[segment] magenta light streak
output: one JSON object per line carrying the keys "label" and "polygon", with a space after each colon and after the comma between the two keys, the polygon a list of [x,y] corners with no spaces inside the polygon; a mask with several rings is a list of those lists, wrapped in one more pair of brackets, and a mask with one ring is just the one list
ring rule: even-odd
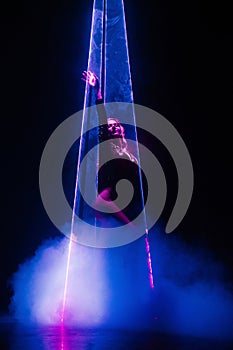
{"label": "magenta light streak", "polygon": [[[74,234],[74,227],[76,203],[78,187],[79,178],[79,174],[81,155],[81,147],[83,139],[84,121],[86,102],[88,83],[86,83],[84,105],[82,123],[81,130],[81,134],[79,151],[77,167],[77,172],[74,198],[72,215],[71,228],[69,244],[68,251],[67,263],[64,288],[63,300],[61,316],[61,323],[63,324],[65,320],[65,312],[67,297],[68,284],[71,255],[73,238]],[[90,43],[92,43],[92,40],[95,15],[95,2],[97,1],[94,1],[93,6],[92,16],[91,35]],[[90,60],[92,48],[90,44],[88,63],[88,69],[89,71]]]}
{"label": "magenta light streak", "polygon": [[145,240],[146,244],[147,260],[149,272],[149,279],[151,288],[154,289],[153,273],[152,266],[150,251],[150,249],[148,237],[148,229],[146,229],[146,235]]}
{"label": "magenta light streak", "polygon": [[61,350],[68,350],[65,344],[65,331],[63,323],[61,326]]}
{"label": "magenta light streak", "polygon": [[61,322],[64,323],[65,314],[66,300],[67,296],[68,282],[69,273],[70,261],[71,256],[72,242],[72,237],[73,235],[71,231],[71,233],[69,243],[68,252],[67,265],[66,269],[65,282],[64,290],[63,301],[61,317]]}
{"label": "magenta light streak", "polygon": [[[146,247],[147,257],[147,261],[149,272],[149,282],[152,289],[154,289],[153,274],[151,258],[149,240],[149,235],[147,227],[147,219],[146,217],[145,206],[143,210],[144,214],[144,219],[146,238],[145,236]],[[125,16],[124,5],[124,1],[122,0],[122,4],[124,23],[124,29],[126,46],[127,54],[128,68],[129,66],[130,82],[132,86],[131,76],[131,73],[129,55],[128,44],[127,33]],[[142,180],[141,171],[139,171],[140,180],[140,184],[142,196],[143,205],[144,207],[144,196],[142,184]],[[137,148],[138,158],[139,167],[141,170],[140,165],[140,158],[139,151]],[[134,123],[135,126],[136,124],[135,113],[133,113]],[[132,102],[133,100],[134,102],[133,93],[133,89],[131,89]],[[138,141],[137,132],[135,132],[136,140],[136,141],[138,145]]]}

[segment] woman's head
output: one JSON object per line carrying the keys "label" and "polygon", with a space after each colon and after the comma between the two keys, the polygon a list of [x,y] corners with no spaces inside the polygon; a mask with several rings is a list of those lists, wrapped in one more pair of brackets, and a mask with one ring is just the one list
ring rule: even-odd
{"label": "woman's head", "polygon": [[123,138],[125,137],[124,130],[123,126],[120,123],[118,119],[113,117],[108,117],[110,118],[107,118],[108,129],[108,133],[111,138]]}
{"label": "woman's head", "polygon": [[112,138],[112,146],[113,144],[115,150],[120,156],[124,155],[128,157],[131,161],[137,164],[138,164],[136,157],[131,154],[128,150],[128,146],[127,142],[125,138],[125,130],[123,126],[122,126],[117,118],[113,117],[109,117],[108,119],[107,117],[108,131],[108,135],[111,140]]}

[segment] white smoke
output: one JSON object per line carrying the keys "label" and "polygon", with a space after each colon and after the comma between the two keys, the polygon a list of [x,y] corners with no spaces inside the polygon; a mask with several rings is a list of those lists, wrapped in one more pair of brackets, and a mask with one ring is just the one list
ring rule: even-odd
{"label": "white smoke", "polygon": [[[20,265],[17,272],[13,276],[11,282],[14,292],[10,305],[10,309],[14,316],[22,322],[38,322],[44,324],[55,324],[60,323],[62,308],[67,264],[69,241],[68,237],[58,240],[50,240],[43,243],[34,254],[34,256]],[[107,287],[106,287],[103,264],[103,251],[94,249],[74,243],[72,243],[66,304],[65,315],[65,321],[70,324],[87,325],[97,325],[103,322],[106,315]]]}

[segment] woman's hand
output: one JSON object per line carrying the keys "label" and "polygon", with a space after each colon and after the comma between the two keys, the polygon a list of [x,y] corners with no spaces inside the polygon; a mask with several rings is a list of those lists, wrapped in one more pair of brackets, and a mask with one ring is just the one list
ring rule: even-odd
{"label": "woman's hand", "polygon": [[85,71],[81,74],[83,75],[82,80],[88,83],[89,85],[98,89],[99,87],[99,82],[98,77],[95,75],[96,74],[90,71]]}
{"label": "woman's hand", "polygon": [[82,74],[83,77],[81,79],[89,84],[90,86],[95,88],[95,92],[96,92],[97,99],[102,99],[102,95],[101,94],[99,80],[95,73],[90,71],[84,71]]}

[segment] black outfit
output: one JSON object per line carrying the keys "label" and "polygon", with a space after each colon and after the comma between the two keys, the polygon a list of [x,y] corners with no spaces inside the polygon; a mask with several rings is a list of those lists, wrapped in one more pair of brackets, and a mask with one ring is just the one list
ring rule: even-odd
{"label": "black outfit", "polygon": [[[111,200],[115,200],[117,197],[116,186],[117,182],[121,179],[128,179],[133,186],[134,190],[134,194],[132,200],[128,206],[123,210],[124,214],[131,220],[132,220],[139,214],[142,209],[142,198],[141,187],[139,177],[139,168],[137,163],[131,160],[130,156],[126,152],[119,156],[119,155],[114,148],[114,144],[104,151],[106,152],[110,152],[110,155],[113,159],[104,164],[99,170],[98,175],[98,192],[100,193],[107,188],[111,188],[110,194]],[[97,100],[96,102],[99,120],[99,124],[104,124],[99,126],[99,142],[101,142],[112,139],[108,132],[107,118],[106,111],[104,107],[103,100]],[[145,184],[143,187],[144,191],[144,200],[147,196],[147,192]],[[144,174],[142,173],[143,184],[146,183]],[[101,165],[101,154],[99,154],[100,160]],[[118,160],[113,158],[118,157]]]}

